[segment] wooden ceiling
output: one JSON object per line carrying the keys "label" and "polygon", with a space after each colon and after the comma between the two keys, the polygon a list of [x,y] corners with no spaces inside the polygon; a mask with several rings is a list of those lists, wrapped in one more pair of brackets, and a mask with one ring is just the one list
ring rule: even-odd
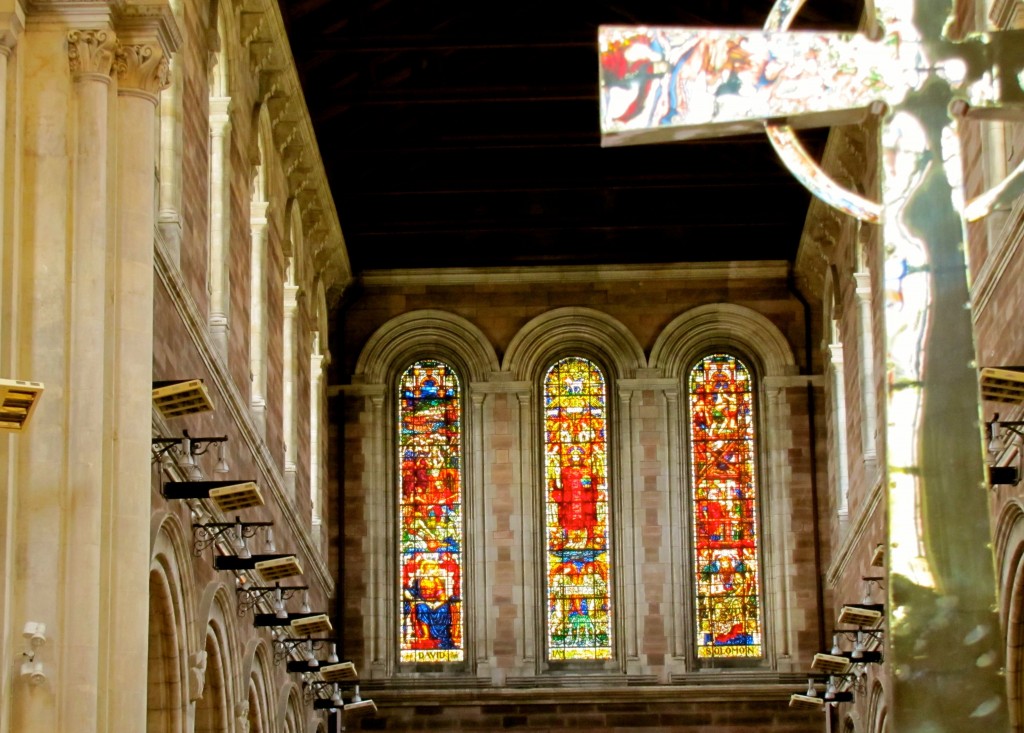
{"label": "wooden ceiling", "polygon": [[[355,274],[372,269],[687,262],[732,260],[793,259],[810,197],[779,163],[762,135],[677,144],[603,149],[599,146],[597,28],[601,24],[658,24],[760,27],[772,0],[587,0],[524,0],[507,4],[445,0],[283,0],[281,6]],[[854,29],[863,7],[861,0],[809,0],[796,27],[841,30]],[[809,149],[821,152],[825,130],[802,135]]]}

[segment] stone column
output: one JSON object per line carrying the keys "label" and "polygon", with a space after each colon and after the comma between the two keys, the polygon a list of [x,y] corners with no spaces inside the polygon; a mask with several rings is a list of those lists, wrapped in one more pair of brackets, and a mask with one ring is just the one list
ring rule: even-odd
{"label": "stone column", "polygon": [[154,277],[153,256],[155,226],[155,118],[159,92],[168,84],[168,61],[159,44],[124,33],[116,54],[117,96],[115,257],[111,274],[113,295],[111,310],[113,332],[111,398],[114,424],[109,505],[113,511],[105,519],[104,575],[110,580],[101,604],[106,646],[108,676],[100,687],[100,729],[114,731],[144,730],[146,723],[146,682],[137,665],[125,661],[146,659],[148,640],[148,589],[150,513],[150,456]]}
{"label": "stone column", "polygon": [[228,365],[229,316],[230,300],[230,267],[229,256],[230,198],[227,183],[230,179],[229,135],[231,130],[230,111],[231,97],[213,97],[209,99],[210,109],[210,193],[209,274],[210,297],[209,308],[209,329],[214,345],[224,364]]}
{"label": "stone column", "polygon": [[[12,4],[0,12],[0,377],[30,379],[21,374],[18,344],[20,329],[16,314],[21,290],[18,275],[21,266],[16,237],[6,215],[8,196],[6,109],[7,105],[8,61],[11,51],[24,28],[19,7]],[[15,660],[23,650],[20,628],[24,620],[10,615],[13,604],[12,599],[17,590],[14,583],[14,550],[17,533],[16,516],[16,490],[19,484],[16,452],[20,436],[10,431],[0,431],[0,660]],[[0,699],[9,699],[12,694],[16,671],[14,663],[0,666]],[[9,733],[8,711],[0,712],[0,733]]]}
{"label": "stone column", "polygon": [[285,485],[291,497],[295,497],[296,463],[298,452],[295,409],[296,401],[296,331],[295,327],[300,289],[294,282],[294,269],[297,263],[291,262],[289,268],[289,277],[283,288],[283,396],[283,434],[285,443],[284,464],[284,473]]}
{"label": "stone column", "polygon": [[108,290],[107,261],[111,233],[108,219],[109,119],[110,74],[116,45],[113,30],[68,30],[66,38],[73,88],[74,158],[72,162],[72,205],[69,262],[67,333],[67,391],[64,398],[67,433],[65,450],[66,472],[62,504],[64,529],[60,563],[64,594],[58,643],[61,655],[58,710],[58,727],[73,727],[79,730],[100,730],[97,691],[102,645],[101,593],[103,530],[103,489],[111,477],[105,460],[112,436],[104,396],[108,382],[105,349],[107,332],[106,295]]}
{"label": "stone column", "polygon": [[[267,360],[267,332],[268,324],[266,298],[268,202],[264,201],[252,201],[250,212],[251,263],[250,310],[250,373],[251,377],[250,410],[260,434],[266,438]],[[291,437],[286,433],[285,440],[290,443]]]}

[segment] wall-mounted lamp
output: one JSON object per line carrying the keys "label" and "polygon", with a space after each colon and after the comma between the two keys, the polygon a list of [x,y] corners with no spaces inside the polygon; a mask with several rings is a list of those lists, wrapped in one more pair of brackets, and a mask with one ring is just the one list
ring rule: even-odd
{"label": "wall-mounted lamp", "polygon": [[1018,438],[1024,439],[1024,422],[1016,421],[999,421],[999,414],[995,413],[992,420],[985,424],[986,445],[988,456],[987,462],[990,486],[1001,485],[1017,485],[1021,479],[1021,467],[1020,463],[1024,458],[1020,449],[1017,453],[1018,466],[1000,466],[996,464],[1003,451]]}
{"label": "wall-mounted lamp", "polygon": [[310,615],[301,615],[297,618],[293,618],[290,623],[291,630],[297,634],[307,636],[320,633],[329,633],[334,630],[329,617],[327,614],[312,614]]}
{"label": "wall-mounted lamp", "polygon": [[227,542],[234,549],[236,558],[249,559],[253,557],[249,550],[247,540],[253,537],[260,528],[268,528],[272,526],[273,522],[243,522],[237,515],[234,522],[193,523],[193,552],[197,557],[219,540]]}
{"label": "wall-mounted lamp", "polygon": [[174,380],[154,381],[152,393],[153,404],[165,418],[169,418],[213,410],[213,406],[202,380],[197,378],[188,380]]}
{"label": "wall-mounted lamp", "polygon": [[316,657],[315,652],[324,648],[327,644],[333,645],[337,643],[337,639],[329,638],[296,638],[284,636],[279,636],[274,639],[274,663],[277,664],[286,659],[294,652],[301,656],[301,660],[289,660],[287,667],[288,672],[318,672],[320,668],[320,660]]}
{"label": "wall-mounted lamp", "polygon": [[254,481],[236,480],[232,481],[168,481],[163,484],[162,493],[166,499],[211,499],[223,513],[264,505],[262,494]]}
{"label": "wall-mounted lamp", "polygon": [[202,481],[203,475],[196,460],[197,456],[205,455],[213,445],[217,446],[218,461],[213,472],[222,474],[231,472],[226,460],[226,448],[227,436],[196,437],[189,436],[188,430],[182,430],[183,438],[154,438],[152,442],[154,461],[169,458],[172,451],[178,456],[177,463],[187,471],[187,478],[191,481]]}
{"label": "wall-mounted lamp", "polygon": [[[271,586],[250,586],[246,585],[236,588],[238,596],[238,614],[241,616],[253,609],[264,599],[270,599],[273,607],[277,603],[279,598],[281,602],[290,600],[298,590],[304,591],[308,589],[306,585],[294,586],[283,586],[276,584]],[[273,616],[276,614],[257,614]],[[257,622],[257,626],[262,625]]]}
{"label": "wall-mounted lamp", "polygon": [[0,378],[0,429],[18,431],[24,430],[27,425],[44,390],[44,384],[36,382]]}
{"label": "wall-mounted lamp", "polygon": [[36,686],[41,684],[46,680],[46,676],[42,661],[35,658],[40,647],[44,645],[46,641],[45,631],[46,627],[44,623],[36,622],[26,622],[22,633],[28,644],[27,650],[22,653],[24,660],[21,665],[20,673],[22,678],[26,679],[31,685]]}

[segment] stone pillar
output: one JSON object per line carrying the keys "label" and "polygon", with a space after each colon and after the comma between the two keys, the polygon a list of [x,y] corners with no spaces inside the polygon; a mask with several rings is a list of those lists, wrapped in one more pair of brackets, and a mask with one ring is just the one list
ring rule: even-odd
{"label": "stone pillar", "polygon": [[71,241],[68,255],[67,388],[64,400],[66,427],[63,535],[59,564],[64,596],[59,607],[62,618],[57,644],[61,654],[57,727],[74,727],[79,730],[100,730],[97,691],[103,639],[101,628],[101,555],[105,537],[103,530],[104,488],[111,477],[105,459],[112,438],[104,396],[107,384],[106,347],[107,257],[111,234],[108,218],[109,122],[108,117],[111,71],[116,44],[113,30],[68,30],[66,38],[73,88],[74,157],[72,163]]}
{"label": "stone pillar", "polygon": [[295,327],[300,289],[294,283],[294,262],[289,266],[289,277],[283,289],[283,419],[283,434],[285,443],[284,462],[284,473],[285,485],[290,497],[295,497],[296,463],[298,452],[295,409],[296,401],[296,331]]}
{"label": "stone pillar", "polygon": [[321,345],[319,331],[313,331],[312,336],[312,347],[310,357],[310,413],[309,436],[311,513],[311,529],[315,546],[322,552],[326,552],[324,541],[326,537],[323,520],[324,502],[322,468],[324,464],[321,441],[321,424],[326,413],[324,406],[323,378],[327,361]]}
{"label": "stone pillar", "polygon": [[[267,331],[268,325],[266,300],[267,290],[266,284],[267,272],[267,213],[268,203],[264,201],[252,201],[250,215],[251,257],[250,318],[250,376],[251,380],[250,403],[250,410],[257,427],[265,440],[266,434],[267,362]],[[290,441],[290,437],[286,434],[286,441]]]}
{"label": "stone pillar", "polygon": [[[7,108],[8,60],[23,28],[23,18],[18,5],[4,3],[0,13],[0,377],[30,379],[21,374],[18,344],[20,329],[16,315],[20,294],[18,272],[21,266],[16,237],[6,214],[8,197],[13,193],[8,188],[6,112]],[[24,649],[19,631],[24,620],[11,615],[13,596],[15,592],[14,572],[18,478],[16,452],[21,436],[9,431],[0,431],[0,660],[16,660]],[[0,666],[0,700],[10,700],[17,681],[15,664],[8,663]],[[0,733],[10,733],[8,706],[0,705]]]}
{"label": "stone pillar", "polygon": [[209,271],[208,275],[210,291],[209,314],[209,329],[215,347],[224,364],[228,364],[229,317],[230,299],[230,263],[229,258],[230,196],[227,183],[230,179],[229,137],[231,126],[229,97],[211,97],[210,102],[210,193]]}
{"label": "stone pillar", "polygon": [[108,676],[100,690],[102,730],[118,731],[143,730],[146,725],[146,681],[136,665],[124,660],[145,660],[148,646],[148,583],[150,532],[150,495],[143,489],[151,483],[150,454],[154,280],[153,257],[155,225],[155,118],[159,91],[168,85],[168,60],[156,41],[124,32],[116,55],[117,95],[115,256],[112,277],[111,323],[113,330],[111,397],[114,424],[109,505],[113,510],[105,519],[106,536],[104,572],[110,582],[101,604],[105,632]]}

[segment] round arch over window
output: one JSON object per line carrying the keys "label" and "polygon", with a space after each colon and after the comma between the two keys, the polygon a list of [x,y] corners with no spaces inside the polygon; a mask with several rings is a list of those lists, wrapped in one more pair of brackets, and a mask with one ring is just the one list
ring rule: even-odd
{"label": "round arch over window", "polygon": [[698,659],[758,658],[763,657],[757,522],[757,489],[755,473],[755,442],[754,395],[750,370],[731,354],[715,353],[702,358],[689,372],[688,383],[690,418],[690,454],[697,636],[696,643]]}
{"label": "round arch over window", "polygon": [[433,360],[419,360],[401,374],[398,389],[398,434],[397,438],[400,481],[399,511],[401,588],[399,649],[401,662],[460,662],[464,660],[462,586],[463,565],[462,462],[462,407],[459,377],[446,363]]}
{"label": "round arch over window", "polygon": [[585,358],[569,357],[558,361],[548,369],[543,382],[547,560],[546,570],[547,614],[547,651],[549,660],[603,660],[612,658],[612,641],[609,546],[607,426],[607,392],[605,376],[597,365]]}

